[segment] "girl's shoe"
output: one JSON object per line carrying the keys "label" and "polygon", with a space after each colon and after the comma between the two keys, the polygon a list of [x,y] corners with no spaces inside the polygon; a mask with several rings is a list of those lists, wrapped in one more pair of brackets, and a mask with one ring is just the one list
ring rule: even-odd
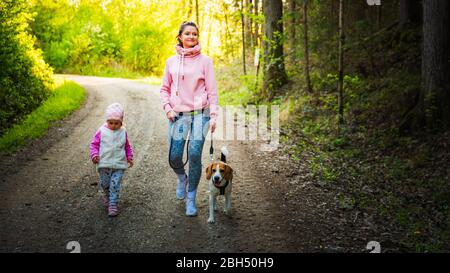
{"label": "girl's shoe", "polygon": [[108,207],[108,216],[113,217],[117,216],[118,214],[118,209],[117,205],[113,205],[111,203]]}
{"label": "girl's shoe", "polygon": [[176,191],[176,195],[179,200],[183,200],[186,196],[186,189],[188,178],[186,174],[183,180],[178,179],[178,182]]}

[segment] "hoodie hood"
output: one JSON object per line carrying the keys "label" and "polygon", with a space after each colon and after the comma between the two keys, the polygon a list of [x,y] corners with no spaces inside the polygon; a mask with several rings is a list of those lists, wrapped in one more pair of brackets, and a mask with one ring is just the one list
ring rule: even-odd
{"label": "hoodie hood", "polygon": [[201,47],[199,42],[197,45],[191,48],[183,48],[181,45],[177,44],[176,47],[176,51],[177,55],[181,56],[185,58],[192,58],[200,54],[201,52]]}
{"label": "hoodie hood", "polygon": [[177,72],[175,80],[175,95],[179,97],[179,93],[180,77],[182,82],[184,79],[184,59],[187,58],[193,58],[199,55],[200,55],[201,50],[200,43],[197,44],[197,45],[191,48],[183,48],[181,45],[177,44],[176,47],[176,52],[178,56],[178,61]]}

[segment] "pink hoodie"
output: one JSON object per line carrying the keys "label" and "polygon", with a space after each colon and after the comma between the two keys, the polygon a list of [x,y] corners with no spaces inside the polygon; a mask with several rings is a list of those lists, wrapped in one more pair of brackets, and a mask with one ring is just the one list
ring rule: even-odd
{"label": "pink hoodie", "polygon": [[218,105],[217,87],[212,59],[200,53],[200,46],[199,44],[192,48],[184,48],[179,45],[176,46],[177,55],[169,58],[166,62],[162,85],[160,92],[160,98],[165,114],[171,110],[177,112],[184,112],[201,109],[210,106],[211,122],[215,122],[217,114]]}

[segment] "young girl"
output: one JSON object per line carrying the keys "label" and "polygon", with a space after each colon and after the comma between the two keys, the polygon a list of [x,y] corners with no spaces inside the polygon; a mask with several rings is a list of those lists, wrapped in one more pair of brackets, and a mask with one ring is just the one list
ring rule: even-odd
{"label": "young girl", "polygon": [[97,165],[97,169],[100,177],[100,185],[104,193],[102,199],[104,203],[108,208],[108,215],[112,217],[118,215],[118,204],[122,178],[125,170],[133,166],[133,153],[132,148],[128,140],[126,129],[122,125],[124,113],[123,107],[118,103],[113,103],[107,107],[106,114],[106,123],[100,127],[94,136],[90,145],[90,156],[93,163]]}
{"label": "young girl", "polygon": [[[197,188],[201,177],[202,169],[201,159],[203,146],[209,127],[213,133],[215,129],[218,106],[218,100],[216,83],[213,64],[211,58],[201,54],[201,50],[198,38],[199,31],[197,25],[192,22],[183,22],[180,27],[177,38],[176,55],[167,60],[160,95],[162,106],[169,121],[169,164],[178,177],[176,197],[181,200],[187,196],[186,207],[186,216],[197,216],[196,198]],[[183,153],[186,140],[188,133],[190,136],[188,148],[189,168],[189,175],[186,175],[183,162]]]}

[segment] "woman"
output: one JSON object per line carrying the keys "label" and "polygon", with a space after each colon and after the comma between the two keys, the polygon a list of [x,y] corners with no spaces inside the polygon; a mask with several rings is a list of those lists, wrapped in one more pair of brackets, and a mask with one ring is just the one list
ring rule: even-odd
{"label": "woman", "polygon": [[[211,128],[212,134],[215,130],[218,105],[217,87],[212,60],[208,57],[201,54],[198,36],[198,26],[192,22],[183,22],[180,27],[177,38],[178,42],[176,46],[176,56],[170,57],[166,63],[162,86],[160,92],[160,97],[163,108],[169,121],[169,163],[178,177],[176,195],[178,199],[183,200],[186,196],[186,186],[187,188],[186,216],[197,216],[196,197],[197,189],[201,176],[202,170],[201,157],[206,135]],[[188,150],[189,173],[186,175],[183,162],[183,153],[188,135],[189,133]]]}

